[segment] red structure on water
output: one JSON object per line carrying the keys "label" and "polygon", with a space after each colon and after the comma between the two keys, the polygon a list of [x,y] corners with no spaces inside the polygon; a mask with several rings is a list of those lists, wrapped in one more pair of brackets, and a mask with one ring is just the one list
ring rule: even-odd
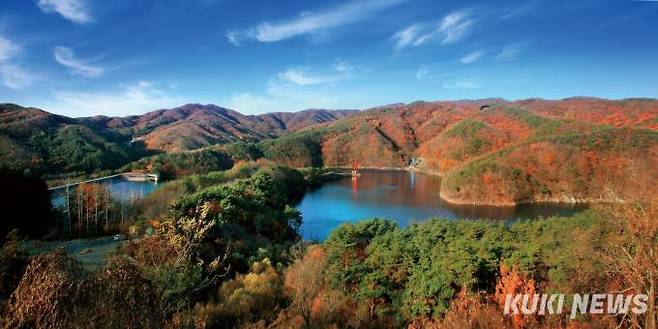
{"label": "red structure on water", "polygon": [[352,165],[352,169],[351,174],[353,180],[356,180],[359,175],[360,177],[359,169],[360,165],[359,165],[358,161],[354,161]]}

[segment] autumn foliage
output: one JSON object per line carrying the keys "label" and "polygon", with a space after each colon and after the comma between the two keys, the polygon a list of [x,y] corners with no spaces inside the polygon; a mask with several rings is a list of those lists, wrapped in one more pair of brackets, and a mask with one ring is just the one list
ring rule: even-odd
{"label": "autumn foliage", "polygon": [[65,255],[61,250],[49,254],[38,256],[30,262],[21,281],[9,300],[7,308],[3,316],[2,325],[6,328],[65,328],[84,327],[107,328],[158,328],[163,316],[157,306],[157,295],[151,284],[143,276],[134,264],[127,260],[118,258],[108,263],[106,269],[93,273],[88,273],[74,260]]}
{"label": "autumn foliage", "polygon": [[[569,202],[628,200],[627,194],[641,184],[658,178],[658,132],[658,101],[636,99],[617,101],[585,98],[574,98],[557,101],[529,100],[513,102],[490,100],[452,102],[420,102],[368,110],[326,126],[297,133],[265,143],[265,157],[293,166],[315,166],[348,167],[357,160],[363,167],[386,168],[404,168],[411,165],[416,169],[446,176],[440,192],[443,198],[453,203],[491,205],[514,205],[532,201]],[[291,149],[293,139],[300,149]]]}

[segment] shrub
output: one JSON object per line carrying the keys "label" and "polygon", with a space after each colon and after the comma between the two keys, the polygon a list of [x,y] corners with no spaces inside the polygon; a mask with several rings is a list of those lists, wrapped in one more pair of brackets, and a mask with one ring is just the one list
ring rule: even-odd
{"label": "shrub", "polygon": [[0,310],[2,310],[6,299],[13,292],[20,280],[27,264],[27,253],[21,245],[21,242],[16,231],[12,231],[8,236],[4,244],[0,250]]}
{"label": "shrub", "polygon": [[160,328],[163,323],[163,315],[157,304],[159,299],[151,284],[129,260],[117,258],[108,263],[103,270],[93,273],[86,272],[79,263],[67,256],[61,249],[49,254],[36,256],[29,264],[22,279],[12,295],[2,319],[2,326],[8,328],[77,328],[83,327],[106,328]]}
{"label": "shrub", "polygon": [[224,282],[218,290],[217,303],[211,303],[197,306],[196,311],[198,320],[203,326],[213,328],[221,327],[222,328],[235,327],[243,324],[261,321],[268,323],[273,321],[280,310],[286,306],[286,299],[284,295],[283,282],[278,272],[271,264],[268,258],[262,261],[253,263],[250,273],[237,275],[234,279]]}

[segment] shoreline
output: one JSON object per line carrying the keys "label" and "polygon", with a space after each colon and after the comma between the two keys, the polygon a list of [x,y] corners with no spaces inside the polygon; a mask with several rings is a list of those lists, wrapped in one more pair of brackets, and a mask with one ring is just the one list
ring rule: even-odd
{"label": "shoreline", "polygon": [[[383,170],[396,171],[417,172],[419,173],[437,177],[443,177],[443,174],[437,171],[429,170],[425,170],[416,168],[402,167],[383,167],[367,166],[359,167],[359,170],[380,170],[385,171]],[[342,166],[334,166],[330,167],[323,167],[329,169],[350,170],[351,172],[352,167]]]}
{"label": "shoreline", "polygon": [[523,205],[540,204],[568,204],[573,205],[596,204],[622,204],[627,202],[627,200],[610,198],[583,198],[563,197],[539,198],[516,201],[517,202],[501,202],[497,203],[483,202],[463,201],[454,199],[447,196],[441,191],[439,194],[440,198],[446,202],[454,205],[465,206],[479,206],[502,207],[515,207]]}
{"label": "shoreline", "polygon": [[[446,196],[444,192],[440,189],[439,196],[441,200],[449,204],[459,206],[481,206],[492,207],[511,208],[523,205],[542,204],[560,204],[581,205],[588,204],[621,203],[626,203],[625,200],[617,198],[578,198],[565,196],[563,197],[535,198],[511,202],[478,202],[456,199]],[[361,167],[358,169],[367,170],[397,171],[416,172],[427,175],[443,178],[444,175],[436,171],[405,167],[379,167],[370,166],[366,167]],[[337,166],[335,167],[325,167],[326,169],[347,170],[351,170],[351,167],[345,167]]]}

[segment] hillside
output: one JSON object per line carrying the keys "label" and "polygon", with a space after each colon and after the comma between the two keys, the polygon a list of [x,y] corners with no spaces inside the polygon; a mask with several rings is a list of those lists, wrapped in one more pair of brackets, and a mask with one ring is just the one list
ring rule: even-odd
{"label": "hillside", "polygon": [[31,169],[41,173],[91,172],[104,169],[114,169],[152,152],[176,152],[198,149],[206,146],[240,141],[255,142],[279,136],[319,124],[325,124],[348,116],[356,112],[352,110],[325,110],[317,109],[291,113],[274,113],[259,115],[244,115],[232,110],[212,105],[189,104],[176,108],[153,111],[139,116],[117,117],[98,116],[86,118],[71,118],[54,114],[35,108],[26,108],[11,104],[0,104],[0,145],[4,151],[0,155],[0,167],[15,170]]}
{"label": "hillside", "polygon": [[[511,102],[495,99],[397,104],[360,111],[309,110],[295,113],[274,113],[259,115],[246,115],[213,105],[188,104],[174,109],[153,111],[143,115],[119,118],[99,117],[71,119],[36,109],[9,105],[2,105],[0,132],[0,143],[5,151],[0,157],[3,167],[17,169],[29,168],[43,173],[86,172],[119,167],[146,155],[146,150],[170,153],[135,163],[129,167],[160,171],[176,177],[194,168],[202,168],[201,172],[222,169],[241,159],[267,158],[277,163],[295,167],[323,166],[332,167],[349,167],[356,163],[363,167],[384,168],[406,168],[411,165],[419,170],[445,176],[441,190],[442,198],[454,203],[498,205],[508,205],[536,201],[598,201],[621,199],[638,184],[658,178],[657,161],[658,101],[645,99],[609,100],[589,98],[570,98],[556,101],[533,99]],[[207,148],[214,145],[234,145],[229,148]],[[199,150],[203,152],[186,155],[187,150]]]}
{"label": "hillside", "polygon": [[258,115],[256,117],[265,122],[270,126],[275,128],[275,133],[287,131],[292,132],[300,130],[316,124],[329,123],[349,116],[358,112],[355,110],[334,110],[312,109],[296,112],[277,112]]}
{"label": "hillside", "polygon": [[627,200],[631,197],[637,198],[641,193],[652,189],[658,175],[658,132],[646,130],[625,128],[621,129],[605,128],[582,134],[575,133],[533,140],[506,148],[475,160],[447,173],[441,185],[441,197],[454,203],[475,204],[511,205],[529,202],[579,202],[620,201]]}
{"label": "hillside", "polygon": [[98,129],[84,124],[78,120],[56,115],[34,108],[24,108],[16,105],[6,104],[0,104],[0,144],[2,151],[0,155],[0,168],[18,171],[30,170],[39,173],[89,172],[106,168],[115,168],[129,161],[136,159],[145,155],[144,148],[136,144],[130,144],[129,140],[111,131]]}
{"label": "hillside", "polygon": [[326,110],[308,110],[299,112],[283,113],[274,113],[259,115],[244,115],[238,112],[213,105],[188,104],[183,106],[171,109],[154,111],[141,115],[121,118],[99,117],[87,118],[83,120],[123,134],[132,136],[136,140],[143,141],[149,149],[171,152],[197,149],[209,145],[240,141],[258,141],[263,139],[276,137],[289,132],[296,131],[316,124],[332,122],[356,112],[347,110],[338,111]]}
{"label": "hillside", "polygon": [[510,205],[533,201],[575,201],[623,199],[623,194],[634,188],[630,182],[656,181],[658,164],[656,132],[658,128],[658,101],[637,99],[615,101],[589,98],[573,98],[557,101],[535,99],[512,102],[493,100],[447,102],[419,102],[406,105],[398,105],[366,111],[324,127],[285,136],[263,145],[264,154],[275,161],[293,166],[317,165],[347,167],[356,162],[363,167],[406,167],[412,164],[420,170],[445,175],[441,193],[444,198],[454,203],[500,205]]}

